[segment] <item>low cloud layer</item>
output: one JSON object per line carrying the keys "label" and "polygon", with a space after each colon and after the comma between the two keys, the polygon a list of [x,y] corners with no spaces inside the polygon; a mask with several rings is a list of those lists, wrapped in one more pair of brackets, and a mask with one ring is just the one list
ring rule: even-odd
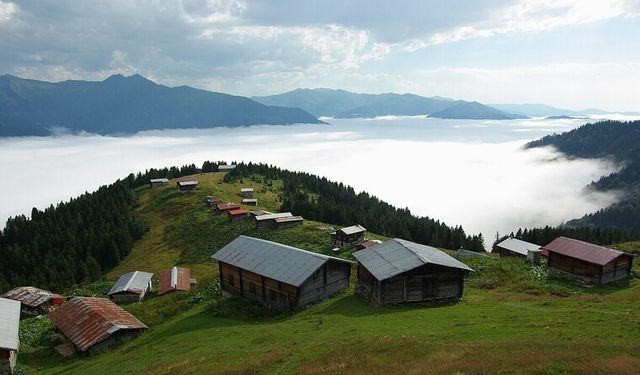
{"label": "low cloud layer", "polygon": [[10,215],[30,212],[32,206],[43,208],[54,202],[67,199],[138,170],[213,160],[268,162],[285,168],[310,172],[352,185],[358,190],[364,190],[400,207],[409,207],[414,214],[434,217],[452,225],[462,225],[468,233],[481,232],[491,240],[496,232],[507,233],[521,227],[558,224],[604,207],[615,201],[615,194],[591,193],[584,190],[585,185],[614,170],[615,166],[605,161],[593,160],[567,160],[551,148],[523,151],[525,141],[553,131],[562,131],[577,125],[575,121],[534,121],[490,122],[425,120],[421,119],[372,120],[336,120],[332,126],[261,126],[237,129],[188,130],[147,132],[133,137],[73,136],[42,138],[7,139],[0,141],[0,168],[10,179],[0,186],[0,193],[4,198],[0,210],[2,223]]}

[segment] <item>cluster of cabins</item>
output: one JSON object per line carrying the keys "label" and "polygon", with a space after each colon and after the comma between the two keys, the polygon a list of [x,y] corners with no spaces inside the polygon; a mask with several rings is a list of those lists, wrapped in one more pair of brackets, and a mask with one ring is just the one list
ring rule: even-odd
{"label": "cluster of cabins", "polygon": [[[55,347],[56,351],[64,356],[72,355],[76,350],[91,354],[100,352],[118,342],[135,336],[148,329],[146,325],[117,304],[142,301],[149,292],[153,290],[153,273],[134,271],[121,276],[108,293],[108,298],[86,297],[74,297],[65,302],[62,296],[45,290],[33,287],[17,287],[5,293],[0,299],[0,375],[13,374],[19,347],[19,319],[41,315],[48,315],[56,327],[61,344]],[[157,296],[173,292],[190,291],[197,281],[190,277],[190,269],[173,267],[157,274],[158,284]]]}

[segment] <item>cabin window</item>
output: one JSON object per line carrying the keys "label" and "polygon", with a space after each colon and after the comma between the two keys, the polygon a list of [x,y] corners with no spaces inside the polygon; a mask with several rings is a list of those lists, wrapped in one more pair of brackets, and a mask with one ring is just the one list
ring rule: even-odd
{"label": "cabin window", "polygon": [[234,275],[230,274],[228,274],[228,284],[232,287],[236,286],[235,285],[235,280]]}
{"label": "cabin window", "polygon": [[253,294],[256,294],[256,284],[252,282],[250,282],[249,285],[249,292]]}
{"label": "cabin window", "polygon": [[276,304],[277,302],[278,293],[276,291],[272,290],[270,290],[270,300],[272,304]]}

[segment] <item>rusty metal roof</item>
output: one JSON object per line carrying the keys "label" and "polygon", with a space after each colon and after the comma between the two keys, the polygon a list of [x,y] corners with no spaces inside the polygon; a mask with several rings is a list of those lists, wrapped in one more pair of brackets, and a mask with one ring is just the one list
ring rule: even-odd
{"label": "rusty metal roof", "polygon": [[11,290],[5,293],[2,297],[18,301],[27,306],[32,307],[37,307],[53,298],[62,298],[59,295],[45,290],[30,286],[23,287],[18,287]]}
{"label": "rusty metal roof", "polygon": [[496,246],[513,252],[527,256],[529,250],[536,251],[540,250],[540,246],[536,244],[531,243],[514,238],[510,237],[499,243]]}
{"label": "rusty metal roof", "polygon": [[433,264],[445,267],[456,268],[466,271],[473,271],[470,267],[441,251],[432,247],[396,238],[354,253],[353,256],[379,281],[385,280],[418,267],[428,264]]}
{"label": "rusty metal roof", "polygon": [[357,233],[366,232],[366,230],[363,226],[359,225],[355,225],[347,227],[337,230],[342,232],[346,235],[349,235]]}
{"label": "rusty metal roof", "polygon": [[159,286],[158,287],[158,296],[173,291],[188,291],[191,289],[190,282],[190,269],[178,267],[173,267],[173,268],[159,272],[158,277]]}
{"label": "rusty metal roof", "polygon": [[240,209],[229,210],[228,213],[228,215],[233,216],[245,215],[249,212],[242,208],[238,208]]}
{"label": "rusty metal roof", "polygon": [[128,312],[108,299],[91,297],[75,297],[48,315],[55,325],[64,335],[70,341],[81,351],[85,351],[92,346],[101,342],[116,332],[122,330],[141,330],[149,328]]}
{"label": "rusty metal roof", "polygon": [[18,350],[19,344],[18,334],[19,330],[20,312],[20,302],[10,299],[0,298],[0,349],[11,350]]}
{"label": "rusty metal roof", "polygon": [[232,210],[241,208],[240,205],[232,203],[225,203],[223,204],[219,204],[217,205],[217,209],[221,211]]}
{"label": "rusty metal roof", "polygon": [[281,282],[298,287],[318,269],[330,260],[351,264],[352,262],[346,260],[312,252],[271,241],[240,235],[213,255],[214,260],[232,265]]}
{"label": "rusty metal roof", "polygon": [[565,237],[558,237],[542,248],[547,251],[582,260],[586,262],[603,266],[623,255],[631,255],[626,253],[590,243]]}
{"label": "rusty metal roof", "polygon": [[146,291],[149,287],[153,274],[151,273],[139,271],[133,271],[125,274],[121,276],[111,289],[108,294],[109,295],[122,292],[128,292],[140,294]]}

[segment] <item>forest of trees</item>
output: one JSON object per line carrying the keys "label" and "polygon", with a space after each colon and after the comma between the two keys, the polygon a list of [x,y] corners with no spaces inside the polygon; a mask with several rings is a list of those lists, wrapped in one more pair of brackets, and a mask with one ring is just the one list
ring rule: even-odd
{"label": "forest of trees", "polygon": [[463,247],[475,251],[484,251],[484,241],[481,234],[470,236],[466,235],[462,227],[450,227],[440,221],[425,217],[414,216],[407,208],[397,208],[366,193],[356,193],[352,187],[303,172],[292,172],[268,165],[248,163],[250,164],[239,164],[236,169],[225,176],[227,183],[243,177],[260,176],[268,180],[279,179],[284,181],[284,187],[282,211],[290,211],[309,219],[339,225],[361,224],[369,230],[390,237],[398,237],[424,244],[452,249]]}
{"label": "forest of trees", "polygon": [[0,234],[0,293],[18,285],[33,285],[54,290],[61,290],[79,283],[100,279],[103,271],[117,265],[130,251],[135,240],[141,237],[145,230],[144,225],[136,219],[133,209],[137,201],[130,185],[133,175],[129,178],[100,188],[92,193],[86,193],[79,197],[41,211],[34,208],[31,213],[31,218],[21,215],[8,219],[5,228]]}
{"label": "forest of trees", "polygon": [[620,202],[599,211],[568,222],[567,227],[585,226],[606,227],[623,229],[634,232],[640,232],[640,121],[623,122],[617,121],[601,121],[601,122],[586,124],[578,128],[565,133],[546,136],[540,139],[526,144],[528,148],[547,146],[553,146],[569,157],[588,158],[609,158],[621,164],[623,168],[594,182],[588,187],[601,191],[615,190],[623,193],[624,197]]}
{"label": "forest of trees", "polygon": [[496,238],[493,244],[494,246],[508,237],[512,237],[543,246],[549,243],[556,238],[562,236],[581,240],[601,245],[609,245],[617,243],[635,240],[640,238],[636,233],[614,228],[606,227],[585,226],[577,227],[560,226],[554,227],[546,226],[542,228],[524,229],[518,229],[518,231],[505,236],[496,235]]}

